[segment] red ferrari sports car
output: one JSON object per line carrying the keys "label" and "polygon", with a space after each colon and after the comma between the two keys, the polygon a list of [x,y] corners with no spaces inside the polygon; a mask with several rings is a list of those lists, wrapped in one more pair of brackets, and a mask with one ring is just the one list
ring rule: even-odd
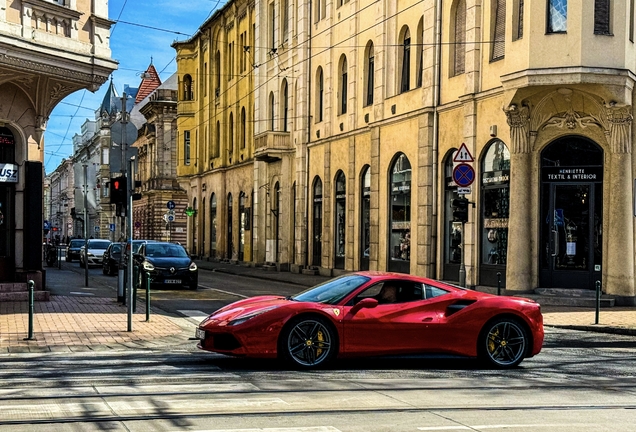
{"label": "red ferrari sports car", "polygon": [[514,367],[524,359],[539,354],[544,340],[543,319],[539,304],[529,299],[497,296],[470,290],[428,279],[404,274],[373,272],[357,272],[338,277],[293,296],[262,296],[241,300],[221,308],[200,323],[195,335],[200,349],[235,356],[270,358],[279,357],[300,368],[313,368],[322,366],[337,357],[405,355],[428,353],[449,354],[481,358],[487,365],[500,368]]}

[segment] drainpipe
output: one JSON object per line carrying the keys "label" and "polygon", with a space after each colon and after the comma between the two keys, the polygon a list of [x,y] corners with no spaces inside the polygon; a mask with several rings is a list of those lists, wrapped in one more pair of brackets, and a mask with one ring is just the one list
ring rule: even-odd
{"label": "drainpipe", "polygon": [[438,180],[439,116],[438,108],[440,104],[441,82],[441,50],[442,28],[442,7],[443,0],[436,0],[436,7],[435,42],[435,49],[433,79],[433,106],[434,110],[433,129],[433,143],[432,156],[433,164],[432,168],[433,186],[432,209],[432,271],[431,278],[437,278],[438,222],[438,193],[440,189]]}
{"label": "drainpipe", "polygon": [[309,14],[308,12],[307,35],[308,39],[307,48],[308,55],[307,92],[307,139],[305,159],[305,170],[306,180],[305,197],[306,201],[305,224],[305,240],[304,244],[305,252],[305,262],[304,267],[309,268],[309,236],[310,210],[310,185],[309,162],[309,149],[308,147],[311,140],[311,79],[312,73],[311,64],[311,38],[312,16],[312,1],[308,0]]}

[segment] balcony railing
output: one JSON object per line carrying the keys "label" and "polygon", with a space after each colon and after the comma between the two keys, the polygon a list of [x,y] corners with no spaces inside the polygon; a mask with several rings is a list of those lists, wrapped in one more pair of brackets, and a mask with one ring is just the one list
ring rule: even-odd
{"label": "balcony railing", "polygon": [[269,131],[255,136],[255,154],[254,156],[256,160],[270,162],[280,160],[285,153],[293,152],[294,150],[291,142],[290,133],[288,132]]}

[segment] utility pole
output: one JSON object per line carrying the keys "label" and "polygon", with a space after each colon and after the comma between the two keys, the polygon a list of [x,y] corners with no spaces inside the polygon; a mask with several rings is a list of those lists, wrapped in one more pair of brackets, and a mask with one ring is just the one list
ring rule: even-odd
{"label": "utility pole", "polygon": [[[122,107],[121,116],[122,132],[120,148],[121,146],[121,163],[120,170],[122,177],[126,177],[126,165],[127,143],[126,128],[127,120],[126,93],[124,92],[122,96]],[[125,303],[125,270],[124,272],[126,244],[122,244],[122,246],[118,268],[118,302]],[[116,215],[120,217],[120,232],[125,241],[125,217],[120,214]],[[122,205],[122,209],[126,210],[126,204],[128,200],[126,200]],[[130,254],[132,254],[132,244]]]}
{"label": "utility pole", "polygon": [[127,227],[128,231],[128,241],[131,245],[131,249],[128,258],[128,303],[127,307],[128,315],[128,332],[132,331],[132,312],[134,296],[133,283],[133,253],[132,249],[133,229],[133,198],[132,193],[134,189],[134,159],[130,158],[129,180],[127,186],[126,200],[128,208],[128,223]]}
{"label": "utility pole", "polygon": [[88,164],[84,162],[83,166],[84,182],[83,200],[84,232],[84,237],[85,241],[84,250],[85,287],[89,287],[88,280],[88,262],[87,258],[88,252],[88,219],[87,202],[88,204],[87,195],[88,184],[87,177],[88,179],[87,170]]}

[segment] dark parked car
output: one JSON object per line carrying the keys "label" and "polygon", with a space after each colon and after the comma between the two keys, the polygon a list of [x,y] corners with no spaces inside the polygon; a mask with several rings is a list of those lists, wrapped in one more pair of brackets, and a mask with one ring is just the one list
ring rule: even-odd
{"label": "dark parked car", "polygon": [[71,262],[75,259],[79,260],[80,256],[80,251],[81,247],[85,244],[85,239],[71,239],[66,252],[66,261]]}
{"label": "dark parked car", "polygon": [[104,253],[103,255],[102,268],[103,274],[108,275],[112,275],[116,273],[119,267],[119,263],[121,255],[122,245],[121,243],[111,243]]}
{"label": "dark parked car", "polygon": [[144,242],[134,256],[135,266],[140,269],[138,282],[143,290],[146,286],[148,276],[150,277],[152,286],[183,286],[196,291],[198,284],[198,268],[182,246],[177,244],[165,242]]}

